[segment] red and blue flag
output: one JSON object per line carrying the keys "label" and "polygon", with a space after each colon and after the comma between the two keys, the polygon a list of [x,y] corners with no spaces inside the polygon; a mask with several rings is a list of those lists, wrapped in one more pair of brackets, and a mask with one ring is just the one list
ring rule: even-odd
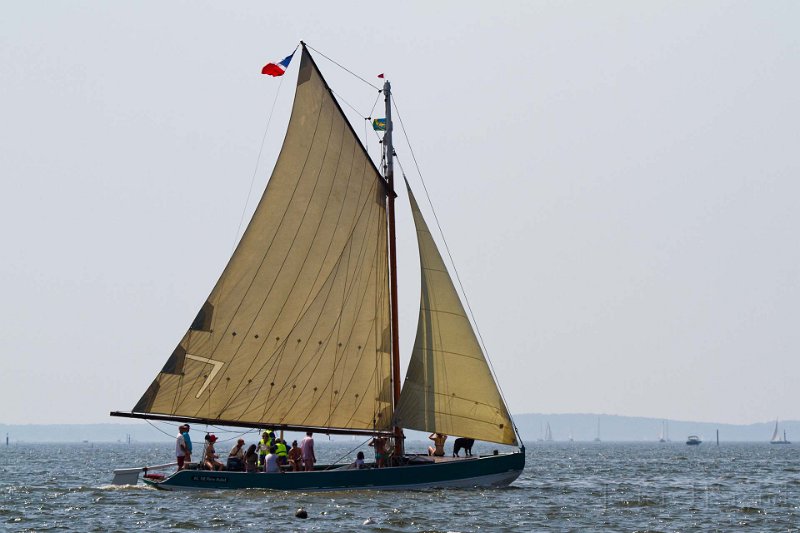
{"label": "red and blue flag", "polygon": [[269,63],[265,65],[262,69],[262,74],[273,76],[282,76],[287,69],[292,59],[294,52],[286,57],[281,61],[277,63]]}

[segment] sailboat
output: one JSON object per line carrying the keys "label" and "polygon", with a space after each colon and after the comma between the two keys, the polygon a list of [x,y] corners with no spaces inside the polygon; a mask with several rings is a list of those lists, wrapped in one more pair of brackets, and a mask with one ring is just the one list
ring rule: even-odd
{"label": "sailboat", "polygon": [[[314,470],[281,475],[181,469],[162,479],[143,480],[161,490],[254,488],[288,490],[393,489],[459,486],[501,487],[512,483],[524,469],[525,450],[454,284],[407,181],[406,188],[416,230],[421,268],[421,292],[417,333],[404,382],[401,388],[395,238],[395,185],[393,163],[391,85],[384,81],[385,125],[382,172],[376,167],[345,115],[306,46],[303,42],[293,106],[284,142],[266,189],[248,226],[216,284],[162,368],[131,411],[114,411],[113,416],[250,428],[383,437],[393,443],[389,468],[343,469],[333,465],[315,465]],[[514,451],[467,458],[435,457],[405,454],[403,428],[465,437],[519,448]]]}
{"label": "sailboat", "polygon": [[659,438],[659,442],[661,443],[665,443],[667,442],[666,429],[666,421],[662,421],[661,428],[661,432]]}
{"label": "sailboat", "polygon": [[544,440],[546,442],[552,442],[553,438],[551,428],[549,422],[547,422],[545,431]]}
{"label": "sailboat", "polygon": [[791,444],[791,442],[787,440],[785,429],[783,432],[782,438],[779,433],[778,420],[776,419],[775,427],[770,442],[772,444]]}
{"label": "sailboat", "polygon": [[600,420],[598,417],[597,424],[596,433],[596,437],[592,440],[595,442],[601,442],[600,433]]}

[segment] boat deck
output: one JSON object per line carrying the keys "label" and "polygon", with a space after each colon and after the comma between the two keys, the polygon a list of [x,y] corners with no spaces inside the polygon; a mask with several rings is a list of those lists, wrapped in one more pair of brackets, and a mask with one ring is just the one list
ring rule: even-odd
{"label": "boat deck", "polygon": [[[477,459],[481,457],[480,455],[466,456],[463,455],[459,456],[431,456],[424,454],[405,454],[409,459],[413,458],[418,460],[422,460],[427,459],[435,463],[445,463],[458,461],[462,461],[470,459]],[[488,457],[487,455],[482,457]]]}

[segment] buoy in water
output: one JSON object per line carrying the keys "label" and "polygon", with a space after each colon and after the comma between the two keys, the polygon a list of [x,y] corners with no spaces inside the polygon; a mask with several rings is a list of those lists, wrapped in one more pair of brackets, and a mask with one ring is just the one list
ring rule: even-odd
{"label": "buoy in water", "polygon": [[308,517],[307,511],[302,508],[298,508],[295,514],[296,518],[307,519]]}

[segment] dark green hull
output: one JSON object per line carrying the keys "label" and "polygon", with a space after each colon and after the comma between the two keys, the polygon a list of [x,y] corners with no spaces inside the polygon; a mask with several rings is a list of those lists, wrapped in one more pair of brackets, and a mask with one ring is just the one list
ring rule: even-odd
{"label": "dark green hull", "polygon": [[165,490],[250,489],[297,490],[309,491],[373,489],[391,490],[442,487],[493,487],[506,486],[515,480],[524,469],[525,458],[524,451],[488,456],[458,459],[426,464],[411,464],[401,467],[358,469],[327,469],[319,468],[311,472],[290,472],[277,474],[186,470],[179,471],[162,481],[144,480],[150,485]]}

